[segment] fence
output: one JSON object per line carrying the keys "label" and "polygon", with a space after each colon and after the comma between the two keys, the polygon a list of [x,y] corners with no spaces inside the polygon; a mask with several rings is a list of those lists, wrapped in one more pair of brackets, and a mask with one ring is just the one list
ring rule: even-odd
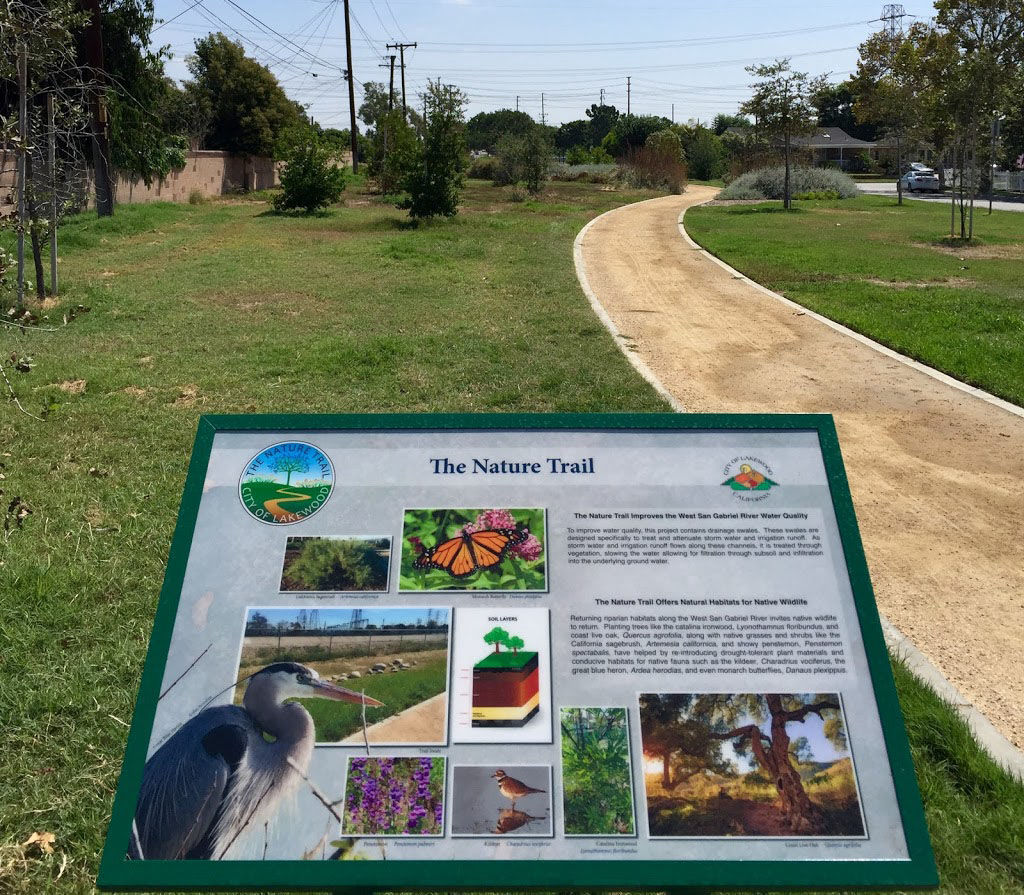
{"label": "fence", "polygon": [[1003,190],[1020,192],[1024,192],[1024,171],[1012,172],[1008,171],[1004,172],[996,171],[993,176],[994,187],[999,190]]}

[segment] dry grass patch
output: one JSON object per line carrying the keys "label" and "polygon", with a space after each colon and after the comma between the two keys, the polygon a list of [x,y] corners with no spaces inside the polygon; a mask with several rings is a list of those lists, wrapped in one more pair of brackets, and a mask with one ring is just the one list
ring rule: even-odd
{"label": "dry grass patch", "polygon": [[949,245],[941,243],[913,243],[914,247],[927,249],[958,258],[960,260],[976,259],[981,260],[1024,260],[1024,243],[1016,243],[993,245],[975,244]]}
{"label": "dry grass patch", "polygon": [[67,380],[57,384],[57,387],[62,391],[68,394],[81,394],[85,392],[87,383],[85,379],[77,379],[73,380]]}

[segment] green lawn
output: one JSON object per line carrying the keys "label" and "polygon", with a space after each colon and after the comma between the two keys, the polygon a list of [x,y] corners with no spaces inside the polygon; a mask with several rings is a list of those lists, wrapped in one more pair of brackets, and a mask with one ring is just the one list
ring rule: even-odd
{"label": "green lawn", "polygon": [[1024,216],[1016,212],[975,213],[976,246],[951,246],[943,239],[949,232],[949,205],[910,201],[901,207],[887,197],[863,196],[851,200],[797,202],[795,211],[786,214],[779,204],[699,207],[686,212],[685,227],[697,242],[754,280],[803,305],[918,360],[1018,404],[1024,404]]}
{"label": "green lawn", "polygon": [[[459,217],[413,230],[403,229],[404,215],[357,191],[346,196],[350,205],[310,219],[273,217],[257,200],[121,207],[114,219],[78,218],[62,229],[64,307],[91,308],[57,333],[0,331],[0,357],[31,356],[31,372],[8,374],[28,410],[47,417],[39,423],[0,401],[0,515],[19,497],[32,509],[19,528],[14,510],[0,529],[0,660],[0,894],[91,893],[197,418],[202,411],[657,411],[667,406],[631,368],[590,310],[573,274],[571,245],[580,227],[598,212],[651,194],[605,191],[592,184],[553,184],[542,199],[510,204],[501,190],[473,183]],[[1024,892],[1023,789],[1005,782],[958,728],[911,678],[899,678],[947,893]],[[52,856],[19,845],[35,830],[56,836]],[[60,321],[62,308],[50,310],[51,323]]]}
{"label": "green lawn", "polygon": [[[368,675],[356,683],[346,685],[383,703],[382,707],[367,707],[366,712],[367,725],[372,725],[407,709],[443,692],[446,686],[447,658],[441,659],[393,674]],[[312,699],[302,701],[314,719],[318,742],[336,742],[361,729],[361,706],[348,703]]]}

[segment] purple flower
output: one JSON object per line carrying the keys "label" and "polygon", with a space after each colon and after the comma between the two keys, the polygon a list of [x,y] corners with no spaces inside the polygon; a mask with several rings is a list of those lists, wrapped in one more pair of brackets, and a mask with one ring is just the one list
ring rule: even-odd
{"label": "purple flower", "polygon": [[535,560],[540,557],[543,551],[542,545],[536,536],[531,532],[523,542],[512,546],[511,552],[528,561]]}
{"label": "purple flower", "polygon": [[462,530],[468,534],[487,529],[512,529],[516,527],[516,521],[508,509],[489,509],[480,513],[475,522],[464,526]]}

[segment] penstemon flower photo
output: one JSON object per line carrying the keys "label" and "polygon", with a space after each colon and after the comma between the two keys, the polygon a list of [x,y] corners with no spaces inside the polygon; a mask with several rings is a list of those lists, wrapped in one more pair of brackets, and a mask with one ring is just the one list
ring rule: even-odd
{"label": "penstemon flower photo", "polygon": [[445,762],[444,757],[350,757],[345,792],[343,832],[350,835],[373,835],[404,836],[427,835],[438,836],[443,834],[443,805]]}

